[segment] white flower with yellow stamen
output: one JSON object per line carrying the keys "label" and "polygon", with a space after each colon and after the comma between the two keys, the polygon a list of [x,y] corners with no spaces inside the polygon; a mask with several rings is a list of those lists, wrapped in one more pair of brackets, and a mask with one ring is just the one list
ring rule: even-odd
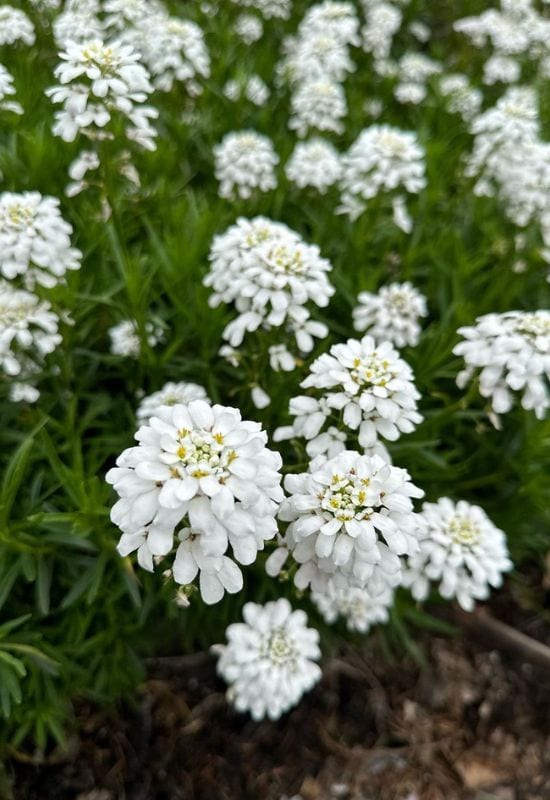
{"label": "white flower with yellow stamen", "polygon": [[502,583],[502,574],[513,567],[508,554],[505,534],[493,524],[482,509],[465,501],[454,502],[448,498],[442,498],[436,503],[425,503],[419,516],[420,530],[420,544],[418,552],[409,559],[402,583],[410,587],[414,598],[423,601],[428,595],[431,581],[438,583],[439,592],[446,599],[456,598],[461,607],[468,611],[472,611],[476,600],[483,600],[488,598],[491,587],[499,587]]}
{"label": "white flower with yellow stamen", "polygon": [[282,598],[263,606],[248,602],[243,608],[243,622],[230,625],[226,631],[228,644],[213,646],[213,651],[219,655],[217,671],[229,685],[227,700],[240,712],[249,712],[254,720],[260,720],[266,717],[274,721],[298,703],[304,693],[310,690],[321,677],[321,670],[315,662],[320,658],[319,635],[317,631],[307,627],[307,615],[301,610],[293,611],[288,600]]}
{"label": "white flower with yellow stamen", "polygon": [[411,498],[423,496],[423,492],[412,483],[407,471],[390,465],[380,457],[363,455],[353,451],[345,451],[318,466],[313,464],[313,472],[285,476],[285,488],[290,495],[281,505],[278,518],[289,523],[285,536],[285,544],[293,558],[300,566],[295,576],[295,585],[302,590],[310,585],[314,591],[325,592],[331,580],[336,588],[361,587],[374,596],[400,581],[404,555],[412,555],[417,549],[417,524]]}
{"label": "white flower with yellow stamen", "polygon": [[194,400],[187,405],[163,406],[135,435],[139,445],[125,450],[117,460],[117,467],[108,472],[106,478],[121,497],[112,509],[111,519],[123,532],[118,548],[122,556],[138,550],[138,562],[152,571],[155,557],[164,557],[173,552],[176,533],[178,545],[173,566],[174,579],[181,584],[190,583],[200,570],[200,589],[206,603],[216,603],[225,591],[236,592],[242,584],[240,569],[229,560],[246,565],[254,562],[258,552],[277,532],[276,513],[283,496],[281,486],[281,457],[266,447],[267,436],[258,423],[243,421],[238,410],[217,405],[211,406],[203,400]]}

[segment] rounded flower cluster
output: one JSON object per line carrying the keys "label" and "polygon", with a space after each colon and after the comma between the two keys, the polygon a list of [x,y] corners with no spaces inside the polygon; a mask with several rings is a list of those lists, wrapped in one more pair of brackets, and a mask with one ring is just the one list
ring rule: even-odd
{"label": "rounded flower cluster", "polygon": [[457,382],[461,388],[476,374],[479,381],[479,390],[482,396],[491,399],[492,409],[497,414],[509,412],[512,407],[515,393],[521,393],[521,406],[527,410],[533,410],[539,419],[544,418],[550,405],[550,311],[540,310],[534,312],[514,311],[501,314],[491,313],[478,318],[474,326],[461,327],[457,332],[465,338],[452,350],[455,354],[463,357],[467,367],[458,375]]}
{"label": "rounded flower cluster", "polygon": [[394,590],[389,586],[384,588],[382,592],[373,597],[364,589],[356,587],[343,588],[338,589],[330,583],[325,593],[312,592],[312,599],[327,623],[332,624],[340,617],[344,617],[348,630],[367,633],[373,625],[387,622],[389,618],[389,610],[393,604],[394,598]]}
{"label": "rounded flower cluster", "polygon": [[222,235],[215,237],[210,253],[211,268],[204,280],[205,285],[214,288],[209,303],[215,307],[222,303],[234,303],[240,315],[224,329],[223,336],[235,348],[242,343],[246,331],[254,331],[260,327],[269,328],[286,325],[294,335],[299,349],[309,353],[313,347],[313,337],[326,336],[326,326],[309,319],[309,311],[304,306],[309,302],[321,307],[326,307],[334,291],[326,276],[332,265],[321,256],[318,247],[304,243],[299,235],[286,226],[258,216],[250,220],[241,218]]}
{"label": "rounded flower cluster", "polygon": [[321,657],[318,631],[307,627],[307,615],[301,610],[292,611],[289,601],[282,598],[263,606],[253,603],[246,603],[243,608],[243,623],[234,623],[226,629],[228,644],[215,646],[213,650],[219,654],[217,670],[229,686],[227,694],[228,701],[240,712],[249,712],[254,720],[260,720],[266,717],[275,720],[295,706],[306,692],[312,689],[321,677],[321,669],[315,662]]}
{"label": "rounded flower cluster", "polygon": [[415,346],[418,342],[422,330],[418,320],[427,315],[426,298],[409,282],[403,283],[393,283],[381,288],[377,294],[362,291],[358,296],[358,305],[353,311],[354,328],[359,331],[366,331],[379,341],[390,341],[398,347]]}
{"label": "rounded flower cluster", "polygon": [[332,79],[325,77],[305,81],[294,93],[291,100],[291,115],[289,121],[289,128],[296,131],[299,136],[304,137],[312,127],[320,131],[330,131],[336,133],[342,133],[345,128],[341,120],[347,115],[347,105],[344,91],[341,85]]}
{"label": "rounded flower cluster", "polygon": [[179,404],[185,405],[194,400],[203,400],[208,401],[207,393],[203,387],[197,384],[190,382],[167,382],[162,389],[143,398],[136,412],[137,419],[140,424],[144,424],[152,417],[156,415],[162,406],[173,406]]}
{"label": "rounded flower cluster", "polygon": [[[300,566],[294,577],[295,585],[302,590],[310,585],[313,591],[325,593],[331,580],[336,588],[346,589],[352,586],[366,589],[373,597],[400,582],[403,564],[402,557],[417,552],[417,525],[411,498],[423,497],[423,492],[412,483],[406,470],[392,466],[378,456],[362,455],[353,451],[345,451],[318,466],[312,464],[312,472],[285,476],[285,489],[290,495],[282,504],[278,515],[281,520],[289,523],[283,544]],[[281,558],[276,549],[266,565],[272,573],[272,562]]]}
{"label": "rounded flower cluster", "polygon": [[250,14],[240,14],[236,21],[234,28],[235,32],[242,40],[245,44],[250,45],[261,39],[263,34],[263,26],[262,22],[257,16]]}
{"label": "rounded flower cluster", "polygon": [[0,5],[0,46],[5,45],[10,45],[19,42],[29,46],[33,45],[36,39],[34,27],[27,15],[22,11],[9,5]]}
{"label": "rounded flower cluster", "polygon": [[5,192],[0,195],[0,271],[4,277],[11,280],[19,276],[23,277],[25,287],[31,289],[37,284],[50,288],[62,280],[67,270],[79,270],[82,253],[71,246],[72,226],[62,218],[59,208],[59,201],[52,197],[43,197],[39,192],[27,192],[20,194]]}
{"label": "rounded flower cluster", "polygon": [[447,110],[451,113],[460,115],[462,119],[468,122],[479,113],[483,100],[482,92],[471,85],[467,76],[460,73],[452,73],[443,76],[439,82],[439,91],[446,101]]}
{"label": "rounded flower cluster", "polygon": [[292,0],[232,0],[240,6],[255,8],[267,19],[277,18],[286,19],[290,16],[292,4]]}
{"label": "rounded flower cluster", "polygon": [[286,165],[285,170],[288,179],[300,188],[311,187],[322,193],[326,193],[327,189],[337,183],[341,174],[341,166],[339,153],[330,143],[319,138],[314,138],[306,142],[297,144],[289,160]]}
{"label": "rounded flower cluster", "polygon": [[[134,435],[139,445],[124,451],[106,477],[120,498],[111,511],[111,519],[123,531],[118,547],[122,556],[137,550],[139,564],[152,572],[155,557],[168,556],[177,545],[172,571],[175,582],[184,585],[190,584],[199,573],[200,593],[207,604],[219,602],[225,591],[236,592],[242,588],[242,574],[236,562],[247,565],[254,562],[265,541],[273,537],[278,529],[275,517],[282,496],[279,455],[266,447],[267,436],[258,423],[243,421],[238,410],[195,400],[186,405],[164,406]],[[233,559],[226,555],[231,546]]]}
{"label": "rounded flower cluster", "polygon": [[201,28],[193,22],[167,15],[161,7],[160,11],[152,15],[148,13],[123,35],[123,39],[131,45],[140,53],[143,62],[150,72],[152,82],[156,89],[170,92],[175,82],[184,83],[191,94],[195,95],[202,91],[198,79],[210,77],[210,58]]}
{"label": "rounded flower cluster", "polygon": [[401,188],[412,194],[419,193],[426,185],[424,151],[419,144],[415,133],[402,131],[387,125],[374,125],[363,131],[342,158],[342,176],[340,184],[342,193],[342,205],[340,211],[355,219],[365,210],[367,202],[382,192],[393,192]]}
{"label": "rounded flower cluster", "polygon": [[402,20],[402,12],[391,3],[384,0],[376,0],[378,1],[366,4],[365,12],[366,22],[362,30],[363,48],[366,52],[371,53],[376,60],[387,59],[390,53],[394,35],[399,31]]}
{"label": "rounded flower cluster", "polygon": [[219,193],[221,197],[229,199],[239,198],[244,199],[250,198],[255,191],[267,192],[276,187],[277,183],[275,168],[279,161],[278,157],[269,138],[250,130],[251,131],[232,132],[225,135],[220,143],[214,147],[215,167],[215,174],[220,183]]}
{"label": "rounded flower cluster", "polygon": [[60,83],[46,91],[53,103],[62,103],[63,109],[56,112],[53,132],[67,142],[73,142],[81,131],[94,138],[109,136],[104,130],[114,117],[120,116],[130,122],[125,132],[128,139],[149,150],[154,150],[156,131],[150,121],[158,116],[157,110],[143,104],[153,89],[147,69],[140,62],[140,56],[131,46],[118,42],[106,43],[98,38],[83,42],[68,42],[65,51],[60,53],[61,63],[55,68],[55,75]]}
{"label": "rounded flower cluster", "polygon": [[414,376],[410,367],[399,355],[389,342],[378,343],[369,335],[360,340],[349,339],[346,343],[333,345],[328,353],[324,353],[310,365],[310,374],[299,384],[304,388],[322,389],[321,399],[307,396],[292,398],[289,409],[296,418],[291,428],[277,431],[277,439],[303,436],[308,439],[315,439],[334,412],[341,412],[343,425],[354,431],[359,430],[358,439],[360,446],[366,449],[374,446],[379,436],[394,442],[403,433],[411,433],[422,418],[417,409],[417,400],[420,396],[414,384]]}
{"label": "rounded flower cluster", "polygon": [[37,361],[41,361],[45,355],[53,352],[62,339],[58,331],[59,317],[51,309],[51,305],[30,292],[19,290],[4,281],[0,281],[0,365],[8,376],[20,375],[24,371],[34,372],[37,368]]}
{"label": "rounded flower cluster", "polygon": [[488,599],[490,587],[499,587],[502,583],[502,574],[513,567],[508,554],[505,534],[493,524],[481,508],[463,501],[455,503],[448,498],[442,498],[436,503],[425,503],[419,516],[420,532],[420,544],[418,552],[410,558],[403,579],[404,585],[410,586],[414,599],[425,600],[429,591],[430,581],[439,582],[439,592],[446,599],[456,598],[461,607],[468,611],[472,610],[476,600]]}

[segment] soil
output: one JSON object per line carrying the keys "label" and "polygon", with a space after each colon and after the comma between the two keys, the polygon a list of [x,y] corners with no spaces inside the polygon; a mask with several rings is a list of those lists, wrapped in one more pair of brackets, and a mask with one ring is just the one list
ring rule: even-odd
{"label": "soil", "polygon": [[407,659],[389,663],[371,643],[365,652],[346,650],[326,664],[323,682],[281,721],[256,723],[229,710],[210,655],[152,660],[149,680],[141,687],[137,703],[106,711],[85,703],[78,708],[79,735],[68,754],[58,754],[39,767],[12,761],[16,800],[313,800],[550,800],[550,670],[474,640],[468,632],[464,639],[429,637],[423,642],[429,665],[422,668]]}

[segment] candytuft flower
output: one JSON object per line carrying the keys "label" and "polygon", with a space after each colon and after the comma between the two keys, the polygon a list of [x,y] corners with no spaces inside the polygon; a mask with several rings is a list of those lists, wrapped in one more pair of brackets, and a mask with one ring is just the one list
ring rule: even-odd
{"label": "candytuft flower", "polygon": [[411,498],[423,496],[423,492],[411,483],[409,474],[404,470],[390,465],[378,456],[362,455],[353,451],[345,451],[318,466],[312,465],[313,472],[285,476],[285,488],[290,495],[281,505],[278,518],[289,523],[284,543],[299,566],[294,579],[297,588],[303,589],[310,585],[315,592],[326,592],[331,579],[336,588],[361,587],[374,596],[399,583],[402,570],[402,555],[412,555],[417,550],[416,519]]}
{"label": "candytuft flower", "polygon": [[[117,460],[117,467],[107,473],[106,480],[113,485],[120,498],[112,509],[111,519],[123,531],[118,547],[122,556],[137,550],[140,566],[153,571],[153,557],[171,554],[177,544],[172,570],[174,580],[183,585],[191,583],[198,574],[201,594],[206,603],[218,603],[225,591],[238,592],[242,586],[242,575],[236,563],[248,565],[254,562],[265,541],[273,537],[277,530],[275,515],[283,496],[280,484],[281,457],[266,447],[267,437],[258,423],[243,421],[238,410],[217,405],[211,406],[203,400],[195,400],[186,405],[161,406],[153,417],[135,435],[139,445],[125,450]],[[231,547],[232,559],[226,553]]]}
{"label": "candytuft flower", "polygon": [[377,294],[362,291],[358,296],[358,305],[353,311],[354,328],[359,331],[366,331],[378,341],[390,341],[398,347],[417,346],[421,331],[419,320],[427,315],[426,298],[412,286],[410,282],[401,283],[393,283],[381,288]]}
{"label": "candytuft flower", "polygon": [[[134,320],[124,320],[110,328],[108,332],[111,342],[111,353],[115,355],[138,358],[141,351],[141,341],[137,324]],[[163,339],[163,331],[159,326],[150,321],[145,326],[147,342],[151,348],[155,346]]]}
{"label": "candytuft flower", "polygon": [[311,187],[322,193],[326,193],[327,189],[337,183],[341,174],[341,165],[339,153],[330,143],[319,138],[314,138],[304,143],[297,143],[289,160],[286,165],[285,170],[288,179],[300,188]]}
{"label": "candytuft flower", "polygon": [[266,717],[273,720],[277,719],[297,704],[305,692],[311,690],[321,677],[320,667],[314,662],[320,658],[319,635],[317,631],[307,627],[307,615],[301,610],[293,611],[288,600],[283,598],[263,605],[247,602],[242,609],[244,622],[230,625],[226,631],[228,644],[214,646],[213,651],[219,654],[217,669],[222,678],[229,684],[227,699],[239,712],[249,712],[254,720],[260,720]]}
{"label": "candytuft flower", "polygon": [[385,587],[381,593],[373,597],[364,589],[355,587],[343,589],[338,589],[330,583],[325,593],[313,592],[312,599],[327,623],[332,624],[340,617],[344,617],[348,630],[367,633],[373,625],[387,622],[389,618],[389,610],[393,604],[394,598],[394,590],[390,587]]}
{"label": "candytuft flower", "polygon": [[248,199],[255,191],[266,192],[276,187],[277,181],[274,170],[279,161],[278,157],[269,138],[253,131],[227,133],[220,143],[214,147],[215,167],[215,174],[220,183],[219,193],[222,198],[233,199],[237,198]]}
{"label": "candytuft flower", "polygon": [[39,192],[27,192],[20,194],[5,192],[0,195],[0,271],[5,278],[13,280],[22,275],[25,287],[32,290],[36,284],[49,288],[62,281],[67,270],[79,270],[82,256],[81,252],[71,246],[72,226],[62,218],[59,208],[59,201],[52,197],[43,197]]}
{"label": "candytuft flower", "polygon": [[21,115],[25,112],[22,107],[17,101],[8,98],[13,98],[16,92],[13,82],[13,77],[5,67],[0,63],[0,110],[9,111],[16,114]]}
{"label": "candytuft flower", "polygon": [[550,405],[550,311],[539,310],[534,312],[514,311],[501,314],[493,313],[478,318],[474,326],[461,327],[457,332],[465,338],[452,351],[465,359],[466,367],[457,377],[457,383],[461,388],[477,374],[479,382],[479,390],[482,396],[491,399],[492,409],[497,414],[506,413],[511,410],[515,393],[521,393],[521,406],[527,410],[533,410],[539,419],[543,419]]}
{"label": "candytuft flower", "polygon": [[463,501],[455,503],[448,498],[442,498],[436,503],[425,503],[419,516],[420,530],[420,543],[418,552],[409,559],[403,581],[404,585],[410,586],[414,599],[423,600],[428,596],[430,581],[439,582],[439,592],[446,599],[456,598],[461,607],[468,611],[472,611],[476,600],[488,599],[490,587],[499,587],[502,583],[502,574],[513,567],[508,554],[505,534],[493,524],[481,508]]}
{"label": "candytuft flower", "polygon": [[30,46],[34,44],[36,38],[33,24],[24,12],[9,5],[0,5],[0,46],[5,45],[11,45],[20,42],[26,45]]}

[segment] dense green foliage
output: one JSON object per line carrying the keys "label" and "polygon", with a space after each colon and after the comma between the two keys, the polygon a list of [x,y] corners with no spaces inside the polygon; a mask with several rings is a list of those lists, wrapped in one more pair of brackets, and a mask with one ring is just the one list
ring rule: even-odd
{"label": "dense green foliage", "polygon": [[[245,418],[262,420],[268,432],[287,421],[287,406],[306,370],[268,375],[265,368],[266,341],[252,365],[272,395],[272,405],[260,413],[250,402],[249,388],[257,376],[231,367],[216,354],[230,310],[209,308],[203,281],[211,239],[241,215],[263,214],[283,221],[315,243],[334,266],[331,279],[338,290],[329,308],[318,315],[331,327],[330,343],[352,335],[351,312],[358,290],[375,289],[392,279],[410,279],[428,296],[429,316],[418,348],[403,351],[415,371],[425,422],[389,448],[396,463],[407,468],[431,501],[443,495],[481,503],[493,521],[506,531],[517,572],[506,580],[532,610],[539,611],[541,599],[523,577],[526,565],[540,568],[550,545],[550,508],[547,489],[550,466],[550,421],[541,422],[518,407],[503,417],[500,432],[488,420],[486,405],[473,385],[466,393],[454,385],[460,362],[452,353],[457,328],[490,311],[544,308],[550,298],[544,265],[535,254],[536,232],[529,232],[525,272],[513,271],[515,230],[493,200],[475,198],[460,168],[461,159],[472,140],[460,118],[448,114],[435,94],[420,106],[399,106],[360,50],[355,54],[358,72],[347,88],[350,111],[345,134],[333,140],[343,150],[366,124],[364,99],[375,96],[384,102],[383,121],[417,132],[427,152],[428,188],[409,205],[416,227],[408,237],[391,223],[389,207],[375,203],[355,224],[333,213],[337,198],[296,190],[280,171],[277,191],[234,205],[218,197],[211,150],[227,131],[250,127],[270,135],[284,164],[296,140],[287,130],[288,94],[276,89],[265,108],[227,101],[220,90],[227,79],[241,73],[259,73],[271,87],[276,50],[284,34],[294,29],[304,9],[298,1],[291,21],[267,21],[264,41],[248,48],[230,33],[239,8],[223,1],[215,17],[201,14],[198,3],[171,4],[172,10],[200,22],[212,56],[212,75],[199,99],[190,100],[181,86],[151,100],[160,109],[158,150],[135,157],[142,188],[132,192],[112,174],[105,190],[113,214],[102,215],[100,195],[92,190],[70,200],[64,197],[67,168],[79,149],[51,136],[53,109],[43,90],[51,84],[57,55],[48,29],[41,28],[34,48],[0,48],[0,60],[13,72],[24,117],[2,116],[0,132],[0,188],[4,191],[35,190],[61,198],[63,215],[75,228],[74,242],[84,253],[83,268],[48,295],[55,305],[69,310],[75,325],[64,325],[63,344],[48,359],[37,406],[23,406],[7,401],[7,385],[0,383],[2,409],[0,519],[0,710],[2,737],[16,747],[45,746],[50,737],[61,740],[71,713],[71,699],[82,694],[106,700],[132,690],[142,675],[141,659],[148,654],[194,650],[218,641],[245,599],[264,600],[291,590],[263,574],[264,555],[245,574],[245,591],[208,610],[195,592],[187,610],[174,605],[174,583],[164,583],[160,571],[150,576],[114,550],[120,534],[108,519],[114,495],[103,476],[118,454],[132,443],[138,391],[153,392],[169,380],[192,380],[204,385],[213,400],[240,407]],[[416,0],[404,12],[429,24],[435,34],[426,52],[472,74],[481,57],[450,29],[452,20],[485,7],[485,3]],[[151,350],[144,339],[139,361],[110,355],[107,328],[127,317],[136,319],[142,333],[147,319],[159,320],[166,342]],[[402,639],[411,624],[428,624],[405,593],[399,600],[387,636]],[[286,472],[304,465],[307,457],[299,444],[281,447]],[[403,34],[402,51],[412,44]],[[328,346],[319,342],[315,356]]]}

